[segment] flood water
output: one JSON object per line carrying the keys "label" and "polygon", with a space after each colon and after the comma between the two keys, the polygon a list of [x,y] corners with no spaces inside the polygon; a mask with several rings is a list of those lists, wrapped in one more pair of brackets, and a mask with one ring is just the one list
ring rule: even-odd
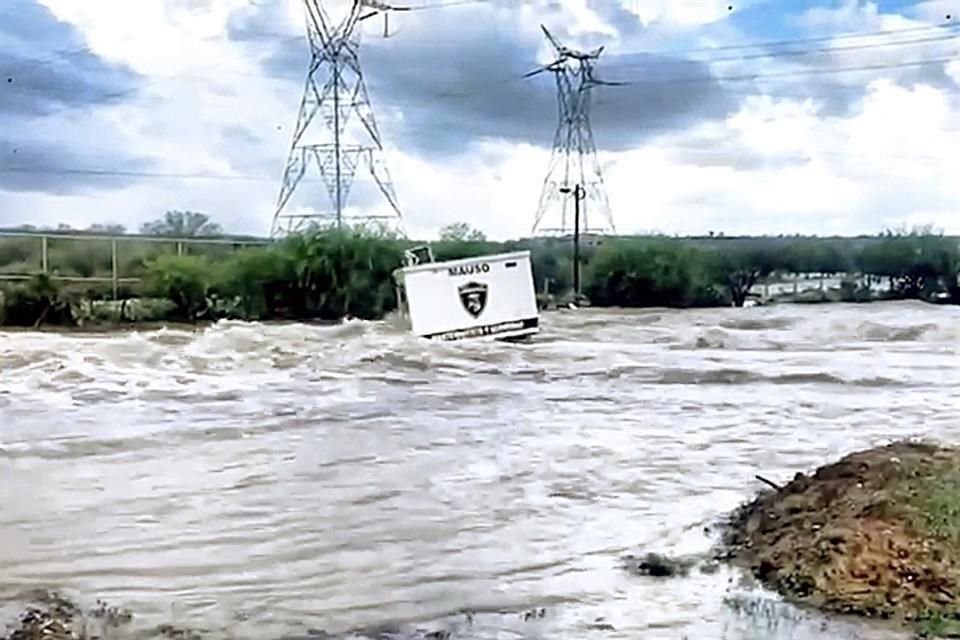
{"label": "flood water", "polygon": [[[654,551],[675,554],[705,554],[716,539],[708,526],[762,488],[754,474],[780,481],[856,449],[911,435],[960,441],[960,308],[911,303],[787,306],[742,309],[555,312],[545,315],[543,334],[530,344],[423,342],[385,324],[356,322],[337,326],[222,324],[197,332],[173,330],[106,335],[0,333],[0,603],[12,607],[21,591],[36,587],[61,589],[86,603],[98,598],[133,610],[137,629],[168,622],[203,632],[205,638],[274,638],[321,629],[333,634],[376,625],[453,631],[453,638],[520,639],[892,637],[888,631],[778,606],[773,596],[749,589],[731,569],[666,580],[631,575],[620,567],[624,554]],[[753,613],[738,612],[729,599],[746,598]],[[545,614],[525,620],[522,611],[542,607]]]}

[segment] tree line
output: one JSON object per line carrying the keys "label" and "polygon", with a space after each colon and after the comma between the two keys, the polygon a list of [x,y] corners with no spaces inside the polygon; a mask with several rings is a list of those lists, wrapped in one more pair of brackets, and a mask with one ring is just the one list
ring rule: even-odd
{"label": "tree line", "polygon": [[[139,228],[139,233],[143,235],[176,238],[189,238],[218,237],[224,235],[223,227],[210,219],[207,214],[190,211],[171,210],[164,213],[161,218],[143,223]],[[83,234],[117,236],[127,234],[128,230],[125,225],[108,222],[92,224],[82,229],[77,229],[68,224],[61,223],[54,229],[43,228],[28,224],[20,225],[13,229],[17,230],[37,232],[42,231],[49,231],[61,233],[75,232]]]}
{"label": "tree line", "polygon": [[[863,301],[877,298],[877,284],[884,284],[882,297],[960,303],[960,252],[956,239],[925,229],[888,231],[874,238],[714,238],[704,242],[661,236],[603,238],[601,243],[582,248],[583,295],[595,306],[642,307],[653,306],[676,307],[743,306],[756,284],[785,276],[804,274],[843,275],[842,300]],[[252,320],[299,319],[380,318],[398,306],[392,273],[402,262],[404,251],[417,243],[387,233],[351,230],[305,232],[264,246],[180,255],[170,252],[137,258],[140,283],[123,287],[122,297],[160,297],[168,302],[167,320],[193,321],[232,318]],[[471,257],[495,252],[530,249],[537,290],[564,297],[572,286],[572,255],[570,239],[543,239],[494,243],[464,223],[446,227],[431,247],[437,260]],[[30,282],[5,287],[5,322],[32,325],[42,313],[45,322],[70,322],[71,297],[109,297],[103,286],[76,290],[40,276]]]}

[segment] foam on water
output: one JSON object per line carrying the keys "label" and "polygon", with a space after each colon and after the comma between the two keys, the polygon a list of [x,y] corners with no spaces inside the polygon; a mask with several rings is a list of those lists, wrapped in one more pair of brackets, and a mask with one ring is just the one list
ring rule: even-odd
{"label": "foam on water", "polygon": [[[560,312],[544,316],[544,332],[529,344],[428,342],[411,337],[390,323],[350,322],[327,326],[225,322],[199,331],[171,330],[96,335],[0,332],[0,601],[30,586],[61,587],[86,598],[103,597],[133,609],[146,622],[170,622],[242,638],[263,638],[313,627],[335,631],[384,623],[427,623],[459,611],[548,606],[551,614],[533,623],[508,616],[480,617],[461,637],[628,638],[790,638],[821,634],[819,617],[781,612],[766,595],[739,609],[724,604],[725,597],[744,593],[726,572],[661,582],[630,576],[619,567],[627,552],[703,553],[713,540],[702,530],[757,490],[754,474],[783,479],[861,447],[908,435],[960,439],[960,308],[899,303],[679,311],[669,310]],[[834,637],[870,637],[871,629],[833,620]]]}

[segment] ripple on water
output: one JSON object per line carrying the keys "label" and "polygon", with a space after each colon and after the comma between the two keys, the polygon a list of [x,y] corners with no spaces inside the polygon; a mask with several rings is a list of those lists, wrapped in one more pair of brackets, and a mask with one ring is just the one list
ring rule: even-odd
{"label": "ripple on water", "polygon": [[[455,638],[547,637],[561,639],[695,637],[725,638],[888,637],[887,631],[795,611],[724,571],[663,582],[628,575],[619,567],[626,552],[704,553],[711,546],[711,524],[757,490],[754,474],[783,479],[847,452],[901,436],[955,437],[960,410],[960,309],[909,304],[872,304],[701,310],[586,311],[545,315],[544,332],[530,344],[424,343],[381,323],[354,322],[331,326],[224,323],[197,331],[171,330],[92,336],[0,332],[0,601],[29,586],[59,587],[127,606],[148,621],[169,622],[240,638],[276,637],[313,628],[335,632],[381,624],[451,628]],[[517,612],[545,606],[547,615],[525,619]],[[469,626],[460,609],[478,611]]]}

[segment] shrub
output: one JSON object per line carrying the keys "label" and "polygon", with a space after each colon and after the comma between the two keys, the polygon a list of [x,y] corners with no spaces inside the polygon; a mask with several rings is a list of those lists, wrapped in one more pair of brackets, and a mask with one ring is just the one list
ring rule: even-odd
{"label": "shrub", "polygon": [[208,293],[214,278],[213,267],[204,256],[190,256],[162,255],[146,265],[145,283],[148,294],[168,299],[174,306],[172,315],[175,319],[189,321],[197,320],[209,315],[210,311]]}
{"label": "shrub", "polygon": [[98,276],[109,276],[112,270],[111,242],[102,240],[76,240],[52,239],[49,243],[49,266],[51,270],[67,276],[87,277]]}
{"label": "shrub", "polygon": [[646,307],[651,306],[667,306],[686,307],[716,304],[718,300],[701,251],[672,240],[627,240],[605,244],[597,253],[586,273],[586,294],[593,304],[600,306]]}
{"label": "shrub", "polygon": [[291,267],[293,279],[286,292],[289,297],[289,308],[300,317],[339,319],[347,315],[367,319],[377,318],[397,307],[392,272],[402,264],[403,245],[392,238],[370,233],[355,233],[339,231],[325,231],[308,235],[294,236],[277,245],[276,250]]}
{"label": "shrub", "polygon": [[259,247],[241,250],[228,258],[219,269],[214,292],[223,305],[222,309],[227,315],[249,320],[257,320],[292,316],[290,309],[296,266],[287,256],[273,248]]}
{"label": "shrub", "polygon": [[11,273],[18,272],[24,272],[23,265],[29,265],[29,271],[39,270],[41,262],[41,240],[36,238],[6,237],[0,239],[0,270]]}
{"label": "shrub", "polygon": [[25,282],[8,287],[4,293],[2,319],[3,323],[12,326],[37,327],[43,324],[64,325],[71,325],[75,324],[70,301],[61,288],[49,276],[40,274]]}

